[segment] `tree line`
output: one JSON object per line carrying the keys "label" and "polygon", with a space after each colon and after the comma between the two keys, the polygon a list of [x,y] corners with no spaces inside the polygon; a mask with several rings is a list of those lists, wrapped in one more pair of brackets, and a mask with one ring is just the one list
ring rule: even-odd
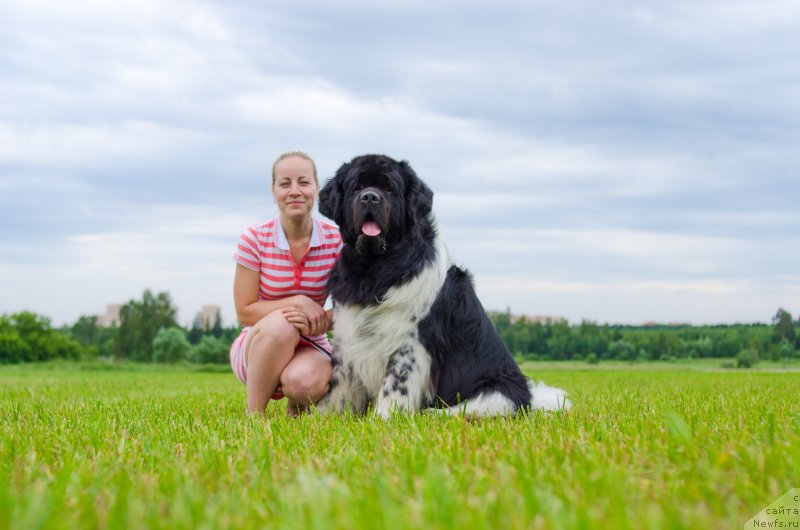
{"label": "tree line", "polygon": [[[800,320],[794,321],[789,311],[780,308],[769,324],[744,324],[709,326],[642,326],[602,325],[588,321],[573,325],[564,319],[545,323],[521,317],[516,319],[510,312],[490,312],[490,318],[510,351],[520,360],[583,360],[597,363],[603,360],[648,361],[699,358],[736,358],[739,366],[749,366],[762,359],[778,361],[800,359]],[[177,311],[166,291],[155,294],[146,289],[141,299],[131,300],[120,309],[120,326],[105,327],[98,325],[97,316],[81,316],[73,325],[54,328],[47,317],[28,312],[0,316],[0,363],[34,362],[55,359],[88,359],[105,358],[146,362],[166,362],[227,363],[229,346],[242,329],[237,325],[224,328],[219,313],[210,327],[205,327],[198,316],[189,329],[179,326],[176,320]]]}
{"label": "tree line", "polygon": [[176,321],[177,310],[166,292],[154,294],[147,289],[140,300],[131,300],[120,308],[120,324],[109,327],[99,326],[97,315],[81,316],[73,325],[53,328],[49,318],[29,312],[21,312],[10,315],[0,315],[0,363],[12,363],[42,361],[57,359],[86,360],[101,358],[147,362],[159,362],[172,363],[184,361],[200,363],[227,363],[230,344],[242,329],[238,326],[224,327],[218,312],[210,328],[204,327],[200,318],[195,318],[191,328],[182,328]]}
{"label": "tree line", "polygon": [[490,318],[507,346],[516,357],[531,360],[584,360],[595,362],[602,360],[646,361],[701,358],[737,358],[739,366],[749,366],[760,360],[766,359],[775,361],[800,359],[800,320],[795,322],[788,311],[780,308],[769,325],[760,323],[706,326],[676,325],[633,326],[598,324],[586,320],[574,326],[564,319],[545,323],[511,315],[510,311],[490,313]]}

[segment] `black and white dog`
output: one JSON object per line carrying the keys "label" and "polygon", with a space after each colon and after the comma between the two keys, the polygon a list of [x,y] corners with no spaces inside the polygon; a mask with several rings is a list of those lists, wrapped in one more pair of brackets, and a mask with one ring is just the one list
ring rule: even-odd
{"label": "black and white dog", "polygon": [[341,166],[320,192],[319,210],[339,225],[344,244],[341,256],[327,285],[334,302],[333,373],[329,392],[316,406],[322,411],[351,409],[361,413],[369,407],[385,418],[394,410],[414,411],[435,406],[451,413],[472,416],[488,416],[514,413],[522,409],[568,409],[565,391],[527,380],[493,327],[475,293],[470,273],[452,264],[432,213],[433,193],[405,161],[398,162],[384,155],[363,155]]}

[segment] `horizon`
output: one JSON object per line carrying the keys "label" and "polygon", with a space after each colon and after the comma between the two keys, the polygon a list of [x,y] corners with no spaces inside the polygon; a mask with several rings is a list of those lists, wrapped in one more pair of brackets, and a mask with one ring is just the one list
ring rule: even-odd
{"label": "horizon", "polygon": [[[484,308],[489,313],[509,313],[513,321],[523,318],[533,321],[539,321],[546,325],[559,321],[565,321],[571,326],[579,325],[584,322],[595,324],[600,326],[641,327],[698,327],[763,325],[772,326],[772,317],[766,320],[726,322],[659,321],[619,322],[597,321],[584,319],[576,321],[557,315],[526,314],[514,312],[513,308],[507,307],[503,309]],[[202,306],[190,316],[181,314],[180,309],[176,308],[178,312],[176,319],[177,324],[186,329],[192,328],[194,320],[203,313],[203,307],[210,306],[220,308],[222,326],[227,328],[239,325],[237,320],[227,321],[222,314],[222,307],[218,304],[209,303]],[[74,321],[57,323],[51,320],[53,328],[67,327],[73,325],[80,317],[97,317],[99,321],[108,314],[111,306],[121,306],[133,300],[128,300],[124,302],[114,302],[107,305],[106,311],[80,315]],[[800,316],[788,311],[792,315],[793,321],[800,324]],[[33,312],[39,315],[50,319],[50,315]],[[781,310],[786,308],[776,308],[775,313]],[[150,291],[156,294],[164,291]],[[13,313],[0,313],[9,316]],[[107,325],[97,324],[103,327],[110,327]],[[136,300],[142,298],[137,296]],[[29,311],[23,309],[19,311]]]}

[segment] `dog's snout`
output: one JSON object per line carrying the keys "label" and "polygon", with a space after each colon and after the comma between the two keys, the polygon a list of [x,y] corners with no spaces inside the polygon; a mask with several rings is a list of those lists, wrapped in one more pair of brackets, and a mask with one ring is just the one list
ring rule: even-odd
{"label": "dog's snout", "polygon": [[380,196],[377,192],[368,190],[363,192],[360,196],[360,202],[366,205],[374,205],[378,204],[381,200]]}

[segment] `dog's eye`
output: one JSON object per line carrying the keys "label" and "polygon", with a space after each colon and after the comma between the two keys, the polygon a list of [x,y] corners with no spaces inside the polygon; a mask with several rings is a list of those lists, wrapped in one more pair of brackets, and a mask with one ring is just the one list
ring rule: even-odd
{"label": "dog's eye", "polygon": [[389,193],[393,193],[394,190],[393,189],[390,185],[385,185],[383,189],[384,189],[385,192]]}

